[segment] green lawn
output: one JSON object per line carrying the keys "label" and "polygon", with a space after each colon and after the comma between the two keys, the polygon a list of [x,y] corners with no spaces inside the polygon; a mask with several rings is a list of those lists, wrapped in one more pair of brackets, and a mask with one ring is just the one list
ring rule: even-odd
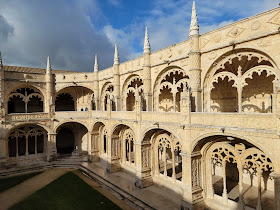
{"label": "green lawn", "polygon": [[1,178],[0,181],[0,192],[2,192],[15,186],[25,181],[26,180],[31,178],[43,172],[34,172],[36,173],[32,173],[16,176],[5,178]]}
{"label": "green lawn", "polygon": [[31,210],[35,209],[42,210],[50,210],[63,209],[67,210],[74,209],[72,210],[91,209],[121,209],[119,207],[101,194],[86,183],[76,175],[72,172],[68,172],[62,176],[52,182],[43,188],[36,192],[17,204],[11,207],[10,209]]}

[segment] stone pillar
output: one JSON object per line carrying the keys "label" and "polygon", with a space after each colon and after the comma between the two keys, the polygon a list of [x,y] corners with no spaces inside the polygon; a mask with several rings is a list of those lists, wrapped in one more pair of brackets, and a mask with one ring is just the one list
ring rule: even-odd
{"label": "stone pillar", "polygon": [[92,132],[91,137],[91,162],[98,162],[100,160],[99,153],[99,133],[97,132],[93,133]]}
{"label": "stone pillar", "polygon": [[150,164],[151,150],[151,144],[148,142],[142,142],[141,144],[137,143],[135,143],[135,151],[136,173],[136,177],[135,186],[139,187],[140,188],[144,188],[152,185],[151,168],[150,169],[151,162]]}
{"label": "stone pillar", "polygon": [[270,175],[273,177],[274,181],[274,210],[280,210],[280,173],[276,173],[274,172]]}
{"label": "stone pillar", "polygon": [[151,72],[150,53],[150,46],[148,34],[148,30],[146,27],[144,42],[144,49],[143,56],[144,60],[143,69],[143,79],[144,93],[145,103],[146,105],[145,110],[148,111],[152,111],[152,98],[151,79]]}
{"label": "stone pillar", "polygon": [[115,53],[114,58],[113,73],[114,89],[114,94],[116,106],[116,111],[121,111],[121,106],[120,89],[120,82],[119,65],[119,60],[117,44],[115,44]]}
{"label": "stone pillar", "polygon": [[4,81],[5,77],[4,68],[3,66],[1,52],[0,53],[0,123],[2,120],[1,118],[4,118],[5,116],[4,102],[5,94],[5,79]]}
{"label": "stone pillar", "polygon": [[181,203],[181,209],[193,209],[193,205],[202,201],[203,200],[202,193],[201,183],[200,183],[201,155],[199,152],[190,155],[184,152],[181,152],[182,160],[182,181],[184,184],[183,197]]}
{"label": "stone pillar", "polygon": [[97,57],[97,55],[95,55],[95,59],[94,72],[94,100],[96,108],[96,110],[100,110],[99,97],[99,72],[98,74],[99,69]]}
{"label": "stone pillar", "polygon": [[203,111],[202,110],[202,99],[201,95],[202,91],[201,86],[201,55],[199,43],[200,41],[199,28],[197,18],[195,3],[193,3],[192,14],[189,37],[191,44],[191,49],[189,54],[190,66],[189,73],[190,71],[190,83],[192,98],[192,111],[199,112]]}
{"label": "stone pillar", "polygon": [[0,138],[0,168],[4,166],[6,162],[6,154],[8,154],[8,151],[6,151],[6,147],[7,149],[6,145],[7,143],[5,138],[1,137]]}
{"label": "stone pillar", "polygon": [[56,144],[56,133],[48,133],[48,137],[47,150],[47,161],[51,161],[56,160],[57,153]]}
{"label": "stone pillar", "polygon": [[112,173],[119,171],[120,171],[121,167],[120,166],[120,140],[118,135],[109,135],[108,133],[108,147],[107,145],[108,151],[108,157],[107,161],[108,161],[106,169],[107,172]]}
{"label": "stone pillar", "polygon": [[224,202],[227,203],[228,199],[227,189],[226,180],[226,161],[224,161],[222,162],[223,174],[223,193],[222,195],[224,199]]}
{"label": "stone pillar", "polygon": [[262,210],[261,194],[261,181],[262,173],[262,169],[258,168],[257,169],[258,185],[258,196],[257,205],[256,209],[258,210]]}
{"label": "stone pillar", "polygon": [[51,65],[49,56],[47,60],[47,65],[45,78],[46,84],[46,90],[45,107],[45,112],[50,114],[51,116],[52,109],[51,111],[51,107],[53,104],[53,79]]}

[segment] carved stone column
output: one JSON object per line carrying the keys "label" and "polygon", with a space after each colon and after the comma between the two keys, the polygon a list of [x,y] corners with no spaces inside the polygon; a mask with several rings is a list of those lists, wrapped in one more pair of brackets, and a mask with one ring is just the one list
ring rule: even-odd
{"label": "carved stone column", "polygon": [[92,133],[91,136],[91,162],[98,162],[100,160],[99,153],[99,134],[97,131],[96,133]]}
{"label": "carved stone column", "polygon": [[152,181],[150,164],[151,150],[151,144],[148,142],[142,142],[141,144],[135,143],[135,148],[136,156],[135,154],[136,160],[136,167],[137,165],[136,172],[136,178],[135,185],[140,188],[144,188],[152,185]]}
{"label": "carved stone column", "polygon": [[193,205],[203,200],[202,193],[201,183],[200,179],[201,161],[201,155],[198,151],[198,153],[192,153],[192,155],[190,155],[184,152],[181,153],[182,159],[182,183],[183,181],[185,187],[184,189],[183,196],[181,204],[181,208],[184,209],[193,209]]}
{"label": "carved stone column", "polygon": [[7,143],[5,138],[0,138],[0,168],[4,166],[6,162],[6,154],[9,152],[7,151],[6,150],[7,147],[6,146]]}
{"label": "carved stone column", "polygon": [[106,169],[107,172],[112,173],[119,171],[120,171],[121,167],[120,166],[120,140],[118,135],[111,135],[113,136],[108,136],[108,161]]}
{"label": "carved stone column", "polygon": [[47,150],[48,151],[47,154],[47,161],[51,161],[55,160],[57,155],[56,140],[56,133],[48,133],[48,137]]}
{"label": "carved stone column", "polygon": [[276,210],[280,210],[280,173],[276,173],[274,172],[270,175],[273,177],[274,181],[274,209]]}

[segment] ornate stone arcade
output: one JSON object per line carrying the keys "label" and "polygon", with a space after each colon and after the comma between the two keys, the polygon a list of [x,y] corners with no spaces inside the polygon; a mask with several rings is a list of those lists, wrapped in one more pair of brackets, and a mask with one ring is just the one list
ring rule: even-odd
{"label": "ornate stone arcade", "polygon": [[115,48],[114,65],[100,72],[96,55],[94,71],[89,73],[58,71],[52,69],[48,58],[47,69],[6,66],[0,62],[0,167],[7,167],[52,161],[63,156],[70,157],[74,154],[91,162],[100,161],[106,165],[106,170],[111,173],[122,170],[134,176],[136,186],[143,188],[155,184],[177,193],[182,198],[181,207],[190,210],[197,204],[203,203],[212,209],[280,209],[280,171],[279,116],[280,110],[279,67],[279,44],[280,8],[271,10],[202,35],[199,32],[195,4],[193,8],[189,39],[158,51],[151,53],[147,28],[145,34],[143,56],[123,63],[119,61],[117,46]]}

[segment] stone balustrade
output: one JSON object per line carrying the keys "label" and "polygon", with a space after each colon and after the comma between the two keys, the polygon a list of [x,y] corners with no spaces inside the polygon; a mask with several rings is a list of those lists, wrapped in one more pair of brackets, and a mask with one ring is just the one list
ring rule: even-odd
{"label": "stone balustrade", "polygon": [[[141,121],[149,123],[150,122],[155,122],[177,124],[177,123],[182,124],[196,126],[203,126],[224,127],[239,128],[250,129],[273,130],[277,130],[277,118],[272,114],[267,114],[229,113],[197,113],[195,112],[191,113],[189,117],[190,121],[184,120],[187,119],[183,117],[182,113],[178,112],[169,112],[165,113],[161,112],[141,112]],[[58,112],[55,112],[54,119],[86,119],[90,118],[101,119],[105,119],[109,117],[113,120],[119,120],[136,121],[136,112],[132,111],[131,112],[125,111],[112,111],[110,117],[106,111],[91,111],[93,112],[86,111],[82,112],[78,111],[62,111]],[[6,121],[43,121],[49,119],[48,113],[20,113],[16,114],[10,114],[6,115]]]}
{"label": "stone balustrade", "polygon": [[48,113],[18,113],[16,114],[9,114],[6,116],[6,120],[9,121],[32,121],[41,120],[45,120],[49,119],[48,117]]}

